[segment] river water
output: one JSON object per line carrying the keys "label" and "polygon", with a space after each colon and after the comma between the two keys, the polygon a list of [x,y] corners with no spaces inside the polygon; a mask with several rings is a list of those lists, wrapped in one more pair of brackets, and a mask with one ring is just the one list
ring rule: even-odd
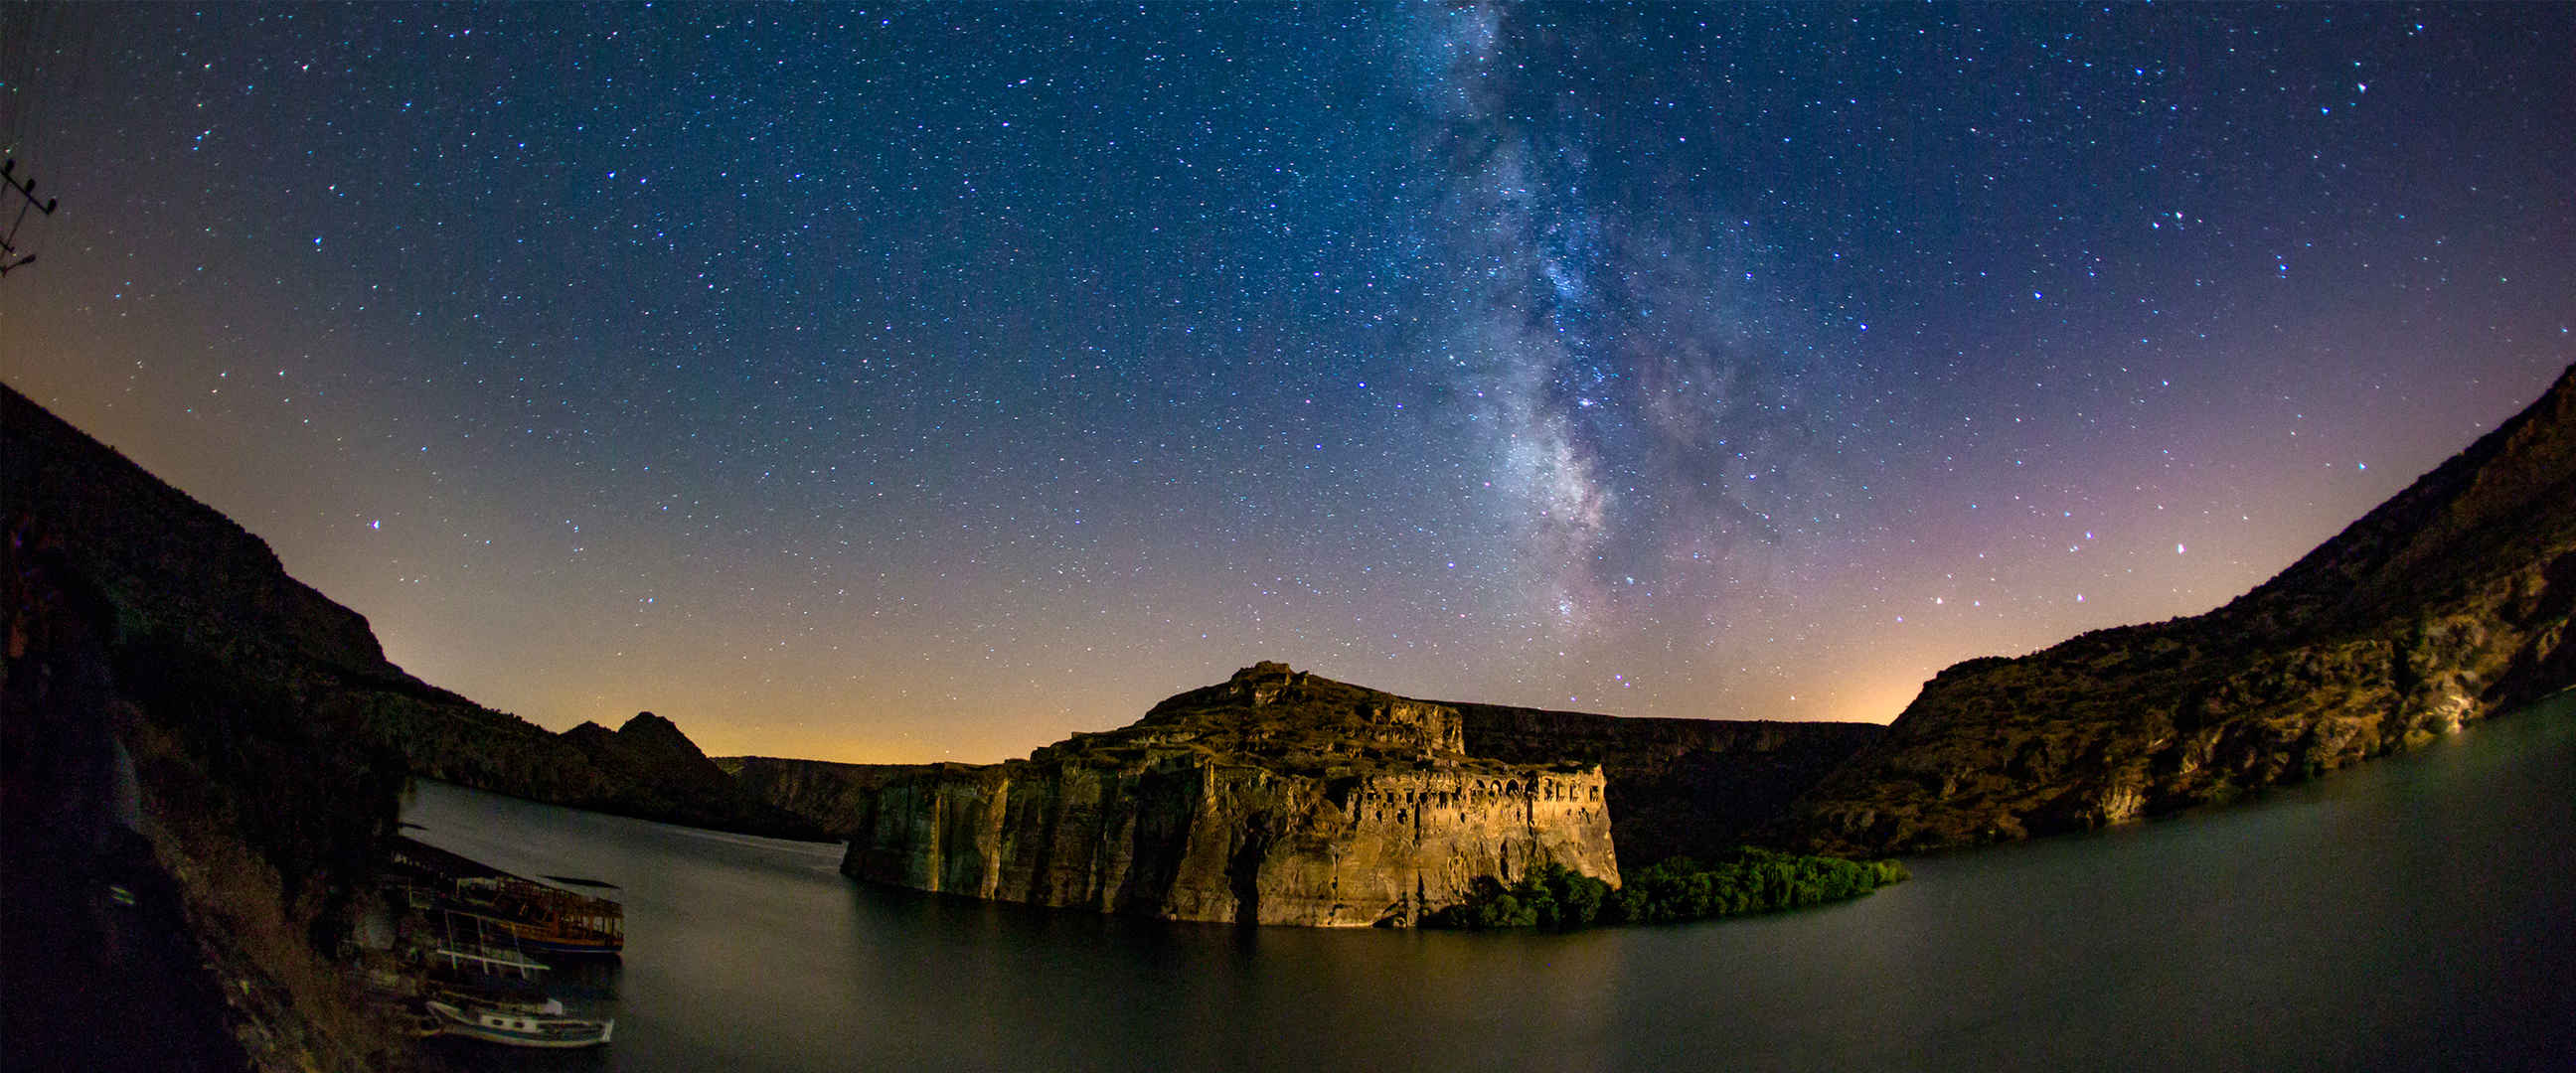
{"label": "river water", "polygon": [[1562,935],[1315,930],[1162,923],[1002,906],[865,886],[838,875],[839,847],[734,836],[569,810],[424,782],[406,812],[422,839],[514,871],[590,876],[623,885],[630,945],[621,964],[573,973],[580,999],[619,1018],[614,1044],[588,1052],[543,1055],[442,1039],[441,1050],[468,1064],[510,1069],[707,1070],[1285,1068],[1301,1069],[2147,1069],[2576,1068],[2576,693],[2424,749],[2234,806],[2103,833],[1913,860],[1915,880],[1847,904],[1762,918]]}

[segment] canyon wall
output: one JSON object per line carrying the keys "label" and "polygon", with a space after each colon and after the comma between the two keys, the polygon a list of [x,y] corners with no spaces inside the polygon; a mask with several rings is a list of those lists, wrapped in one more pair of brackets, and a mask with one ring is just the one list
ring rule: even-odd
{"label": "canyon wall", "polygon": [[1076,737],[998,766],[939,765],[889,780],[856,810],[844,872],[874,881],[991,899],[1192,920],[1325,926],[1409,925],[1428,912],[1463,900],[1481,877],[1508,883],[1538,864],[1554,863],[1616,883],[1619,878],[1599,765],[1509,763],[1465,753],[1463,719],[1455,707],[1396,697],[1264,663],[1238,673],[1227,683],[1173,697],[1125,730]]}
{"label": "canyon wall", "polygon": [[936,766],[923,764],[888,765],[860,764],[773,757],[713,757],[713,763],[731,777],[744,793],[807,821],[836,840],[847,840],[856,829],[856,818],[878,790],[898,778],[922,774]]}
{"label": "canyon wall", "polygon": [[1574,762],[1599,764],[1604,772],[1614,840],[1622,861],[1633,869],[1679,855],[1713,861],[1730,853],[1779,818],[1788,805],[1832,769],[1887,731],[1885,726],[1867,723],[1639,718],[1461,703],[1465,747],[1470,754],[1521,763]]}
{"label": "canyon wall", "polygon": [[2576,685],[2576,644],[2569,643],[2569,613],[2576,604],[2576,368],[2569,369],[2537,402],[2264,584],[2204,616],[2088,633],[2031,656],[1974,660],[1943,670],[1880,738],[1814,785],[1773,829],[1783,841],[1829,852],[1876,853],[1983,843],[2118,823],[2311,776],[2433,740],[2472,721]]}

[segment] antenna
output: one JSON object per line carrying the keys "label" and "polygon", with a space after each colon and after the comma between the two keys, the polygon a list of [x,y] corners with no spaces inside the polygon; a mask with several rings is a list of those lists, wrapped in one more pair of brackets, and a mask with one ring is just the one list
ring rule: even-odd
{"label": "antenna", "polygon": [[0,161],[0,179],[5,179],[8,190],[14,193],[20,204],[5,234],[0,234],[0,275],[35,262],[35,252],[21,252],[18,242],[18,235],[30,209],[49,217],[54,213],[59,200],[51,198],[38,202],[35,195],[36,184],[32,176],[22,177],[16,173],[17,162],[13,157]]}

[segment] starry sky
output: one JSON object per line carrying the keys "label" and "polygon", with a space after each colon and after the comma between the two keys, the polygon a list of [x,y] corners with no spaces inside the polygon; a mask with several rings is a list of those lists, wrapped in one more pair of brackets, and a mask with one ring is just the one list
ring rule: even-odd
{"label": "starry sky", "polygon": [[1947,663],[2041,648],[2084,630],[2206,611],[2259,582],[2533,399],[2576,351],[2576,6],[1181,6],[49,6],[0,7],[0,142],[62,207],[19,233],[39,260],[0,279],[0,377],[269,540],[291,572],[368,617],[393,660],[427,680],[555,729],[657,710],[710,751],[868,761],[993,760],[1133,719],[1158,699],[1264,658],[1411,695],[1660,716],[1889,720]]}

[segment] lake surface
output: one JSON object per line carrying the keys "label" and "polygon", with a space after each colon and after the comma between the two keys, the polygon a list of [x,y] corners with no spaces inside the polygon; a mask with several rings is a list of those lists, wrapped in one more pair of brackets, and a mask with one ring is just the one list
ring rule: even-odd
{"label": "lake surface", "polygon": [[1288,1068],[1300,1069],[2145,1069],[2568,1068],[2576,1059],[2576,693],[2429,747],[2241,805],[2093,835],[1914,860],[1915,880],[1845,905],[1752,919],[1559,935],[1264,929],[1141,921],[986,904],[860,885],[837,874],[839,847],[725,835],[546,806],[425,782],[406,812],[422,839],[514,871],[595,876],[624,886],[630,944],[623,962],[577,980],[591,1004],[619,1017],[613,1045],[580,1054],[534,1054],[441,1040],[443,1052],[498,1069],[670,1070]]}

